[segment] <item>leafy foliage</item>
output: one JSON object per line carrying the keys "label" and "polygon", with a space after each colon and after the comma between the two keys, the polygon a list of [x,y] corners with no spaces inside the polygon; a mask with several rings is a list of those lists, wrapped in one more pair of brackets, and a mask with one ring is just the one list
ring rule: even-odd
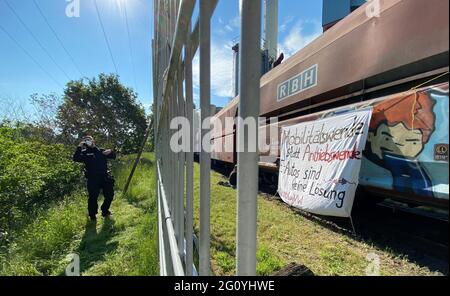
{"label": "leafy foliage", "polygon": [[117,178],[117,192],[115,200],[112,205],[113,219],[99,219],[95,224],[86,219],[86,191],[76,190],[61,201],[46,209],[40,210],[32,222],[21,229],[17,229],[15,236],[6,249],[0,246],[0,276],[57,275],[63,275],[68,262],[67,254],[77,253],[80,257],[80,271],[83,276],[125,275],[130,276],[157,275],[159,271],[158,267],[156,198],[154,190],[155,178],[154,156],[144,152],[140,165],[137,169],[127,195],[123,196],[119,189],[122,188],[128,176],[130,168],[134,161],[135,155],[126,156],[114,163],[114,174]]}
{"label": "leafy foliage", "polygon": [[130,89],[123,86],[119,81],[118,76],[112,75],[100,74],[98,79],[73,81],[68,83],[62,105],[58,108],[57,117],[58,125],[67,144],[74,144],[82,137],[87,134],[91,135],[100,143],[106,146],[114,148],[120,152],[125,154],[137,152],[137,150],[140,146],[147,126],[145,111],[141,104],[137,104],[137,94]]}
{"label": "leafy foliage", "polygon": [[0,128],[0,232],[4,232],[23,223],[29,219],[37,209],[44,207],[55,201],[59,201],[79,184],[80,176],[80,168],[71,161],[70,152],[62,144],[48,144],[28,137],[27,126],[13,127],[3,124]]}
{"label": "leafy foliage", "polygon": [[59,128],[58,123],[56,119],[56,115],[60,106],[62,102],[60,96],[53,94],[44,95],[33,94],[30,98],[30,104],[34,107],[35,111],[34,118],[33,122],[27,124],[28,129],[31,131],[32,135],[37,137],[40,141],[41,140],[45,141],[49,143],[57,143],[61,141],[60,136],[58,133]]}

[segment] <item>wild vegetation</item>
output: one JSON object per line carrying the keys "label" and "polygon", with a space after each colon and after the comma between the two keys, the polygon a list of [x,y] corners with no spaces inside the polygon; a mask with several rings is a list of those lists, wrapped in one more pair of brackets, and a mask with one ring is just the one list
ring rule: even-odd
{"label": "wild vegetation", "polygon": [[[157,275],[155,202],[151,175],[154,175],[153,156],[149,154],[144,155],[127,195],[123,196],[121,189],[129,173],[134,156],[129,154],[137,151],[141,145],[148,118],[134,91],[122,85],[116,75],[100,74],[98,78],[68,82],[63,97],[53,94],[31,95],[30,106],[34,107],[34,114],[29,114],[20,109],[0,112],[0,275],[64,275],[68,255],[73,253],[80,256],[82,275]],[[93,135],[100,146],[114,149],[121,156],[114,166],[117,193],[112,209],[114,218],[91,223],[87,219],[87,196],[82,166],[71,161],[75,146],[87,134]],[[153,145],[146,145],[147,152]]]}
{"label": "wild vegetation", "polygon": [[33,220],[39,211],[63,200],[64,196],[74,191],[80,184],[80,167],[74,164],[70,159],[70,151],[60,144],[47,144],[29,136],[30,130],[26,125],[9,126],[4,124],[0,126],[0,228],[2,232],[2,241],[8,240],[10,236],[14,235],[14,230]]}
{"label": "wild vegetation", "polygon": [[86,218],[86,192],[80,187],[46,208],[37,211],[33,220],[24,226],[15,228],[15,235],[2,245],[0,252],[0,275],[64,275],[65,269],[69,262],[67,256],[71,254],[78,254],[80,258],[80,271],[82,275],[155,275],[159,274],[157,251],[156,203],[154,189],[154,162],[153,155],[146,153],[139,166],[127,195],[123,195],[120,190],[128,176],[130,167],[134,159],[133,155],[121,158],[114,166],[114,173],[117,178],[117,194],[112,207],[113,217],[109,219],[99,219],[97,223],[91,222]]}

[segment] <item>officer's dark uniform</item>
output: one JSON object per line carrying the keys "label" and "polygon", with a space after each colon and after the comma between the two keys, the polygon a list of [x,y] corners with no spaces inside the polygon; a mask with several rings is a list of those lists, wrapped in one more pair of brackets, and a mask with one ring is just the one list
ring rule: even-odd
{"label": "officer's dark uniform", "polygon": [[102,153],[106,150],[95,147],[91,148],[84,148],[78,147],[73,157],[73,161],[85,164],[85,175],[87,179],[87,186],[89,195],[88,204],[89,217],[94,218],[98,211],[98,196],[103,189],[104,201],[101,207],[103,216],[108,215],[110,206],[114,197],[114,179],[108,170],[107,159],[116,159],[116,154],[113,152],[107,156]]}

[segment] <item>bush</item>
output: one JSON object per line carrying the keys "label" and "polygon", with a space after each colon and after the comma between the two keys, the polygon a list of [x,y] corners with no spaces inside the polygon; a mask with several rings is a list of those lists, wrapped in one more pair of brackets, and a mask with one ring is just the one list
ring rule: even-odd
{"label": "bush", "polygon": [[30,220],[38,210],[44,208],[57,201],[61,201],[65,195],[73,191],[80,183],[80,167],[71,161],[71,152],[62,145],[58,144],[48,144],[26,138],[21,127],[15,127],[0,125],[0,231],[5,238],[5,233],[20,226]]}

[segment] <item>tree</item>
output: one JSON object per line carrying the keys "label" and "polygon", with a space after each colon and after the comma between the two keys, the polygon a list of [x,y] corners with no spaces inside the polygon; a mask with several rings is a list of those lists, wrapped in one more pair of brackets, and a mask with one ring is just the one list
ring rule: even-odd
{"label": "tree", "polygon": [[50,143],[58,143],[59,139],[58,134],[58,124],[55,117],[61,104],[61,97],[55,94],[42,95],[34,94],[30,96],[30,102],[35,110],[34,115],[32,121],[28,121],[25,125],[29,135],[28,138],[45,142]]}
{"label": "tree", "polygon": [[147,126],[145,111],[142,105],[137,102],[137,94],[129,88],[127,88],[121,84],[117,75],[112,75],[100,74],[98,78],[84,80],[72,81],[68,83],[64,93],[63,102],[58,109],[57,116],[56,116],[59,129],[66,144],[75,144],[84,136],[88,134],[94,137],[100,145],[114,148],[122,153],[136,153],[140,146]]}

